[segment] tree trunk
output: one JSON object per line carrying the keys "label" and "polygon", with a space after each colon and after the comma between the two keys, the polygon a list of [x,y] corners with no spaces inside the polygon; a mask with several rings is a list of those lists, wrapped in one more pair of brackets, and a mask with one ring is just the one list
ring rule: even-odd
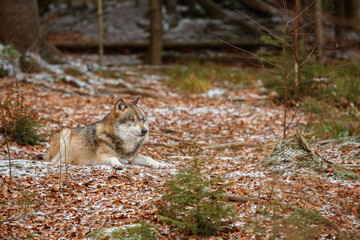
{"label": "tree trunk", "polygon": [[316,0],[315,5],[315,11],[314,16],[315,14],[315,34],[316,40],[317,54],[317,58],[320,63],[323,63],[324,61],[323,50],[324,45],[323,30],[323,26],[322,21],[323,23],[322,16],[322,5],[321,0]]}
{"label": "tree trunk", "polygon": [[150,14],[150,42],[148,56],[148,63],[154,65],[158,65],[162,64],[162,25],[161,0],[149,0]]}
{"label": "tree trunk", "polygon": [[45,60],[52,61],[57,61],[60,55],[58,51],[55,47],[46,42],[40,26],[37,1],[35,0],[0,0],[0,41],[6,44],[11,44],[21,53],[28,51],[34,52],[40,54]]}
{"label": "tree trunk", "polygon": [[336,44],[338,47],[342,48],[346,45],[345,28],[345,10],[344,1],[335,1],[335,15],[336,33],[335,38]]}
{"label": "tree trunk", "polygon": [[185,1],[187,6],[188,6],[188,10],[185,15],[187,17],[191,17],[192,13],[194,10],[196,0],[187,0]]}
{"label": "tree trunk", "polygon": [[355,19],[360,17],[360,4],[359,0],[345,0],[346,5],[346,16],[350,18],[355,18]]}
{"label": "tree trunk", "polygon": [[347,27],[359,33],[360,31],[360,27],[359,23],[360,17],[360,1],[358,0],[348,0],[346,1],[345,2],[345,9],[346,23],[346,27]]}
{"label": "tree trunk", "polygon": [[99,65],[100,69],[102,68],[103,60],[104,51],[103,36],[103,21],[102,0],[98,0],[98,13],[99,31]]}

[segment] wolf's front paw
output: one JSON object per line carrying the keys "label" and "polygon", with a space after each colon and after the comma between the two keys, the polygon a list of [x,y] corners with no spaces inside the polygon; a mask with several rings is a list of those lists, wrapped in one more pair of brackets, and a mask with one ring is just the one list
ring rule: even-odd
{"label": "wolf's front paw", "polygon": [[121,170],[123,169],[123,165],[124,164],[118,163],[112,166],[114,169]]}
{"label": "wolf's front paw", "polygon": [[150,164],[150,167],[156,169],[166,168],[166,164],[158,162],[158,161],[153,160]]}
{"label": "wolf's front paw", "polygon": [[123,169],[123,164],[119,162],[120,161],[116,158],[112,158],[110,159],[109,160],[109,165],[110,165],[115,169],[119,170]]}

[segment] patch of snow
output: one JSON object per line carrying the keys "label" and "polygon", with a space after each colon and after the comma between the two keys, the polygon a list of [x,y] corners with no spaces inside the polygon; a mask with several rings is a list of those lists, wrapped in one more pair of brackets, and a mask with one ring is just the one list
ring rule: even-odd
{"label": "patch of snow", "polygon": [[203,94],[201,94],[201,96],[206,97],[212,98],[219,97],[223,96],[227,91],[226,89],[222,88],[214,88],[216,89],[211,89],[207,92]]}

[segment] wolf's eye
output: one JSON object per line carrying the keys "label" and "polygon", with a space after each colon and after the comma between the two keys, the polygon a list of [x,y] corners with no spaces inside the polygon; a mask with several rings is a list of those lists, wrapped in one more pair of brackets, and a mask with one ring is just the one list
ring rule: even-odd
{"label": "wolf's eye", "polygon": [[127,120],[125,119],[121,119],[120,123],[121,121],[121,124],[125,124]]}
{"label": "wolf's eye", "polygon": [[130,117],[129,122],[133,123],[135,121],[133,120],[135,119],[131,118]]}

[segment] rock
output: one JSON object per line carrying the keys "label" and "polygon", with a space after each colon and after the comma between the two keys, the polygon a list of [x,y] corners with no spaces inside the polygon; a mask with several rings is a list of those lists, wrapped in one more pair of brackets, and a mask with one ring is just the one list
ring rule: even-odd
{"label": "rock", "polygon": [[45,70],[46,62],[37,54],[32,52],[26,51],[25,53],[20,56],[19,62],[21,70],[26,73],[37,73],[42,72]]}

